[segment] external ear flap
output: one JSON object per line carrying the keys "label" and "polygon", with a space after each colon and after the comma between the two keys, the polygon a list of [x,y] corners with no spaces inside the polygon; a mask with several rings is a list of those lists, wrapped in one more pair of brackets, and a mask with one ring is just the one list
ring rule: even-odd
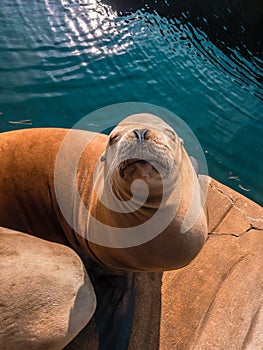
{"label": "external ear flap", "polygon": [[101,156],[100,161],[103,162],[104,162],[106,158],[105,153],[105,151]]}
{"label": "external ear flap", "polygon": [[179,141],[181,145],[184,145],[184,140],[181,138],[179,138]]}

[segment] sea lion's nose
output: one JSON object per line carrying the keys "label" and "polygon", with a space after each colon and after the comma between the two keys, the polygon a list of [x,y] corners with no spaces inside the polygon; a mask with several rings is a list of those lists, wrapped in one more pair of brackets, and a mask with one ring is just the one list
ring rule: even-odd
{"label": "sea lion's nose", "polygon": [[143,143],[145,139],[146,135],[149,130],[147,129],[134,129],[133,131],[137,139],[138,143],[140,146],[144,144]]}

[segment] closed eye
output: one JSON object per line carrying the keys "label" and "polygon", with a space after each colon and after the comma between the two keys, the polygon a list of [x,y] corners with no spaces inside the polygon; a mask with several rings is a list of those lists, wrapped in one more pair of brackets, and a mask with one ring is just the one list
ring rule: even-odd
{"label": "closed eye", "polygon": [[111,136],[110,134],[109,140],[109,144],[110,146],[117,142],[119,138],[119,134],[112,134]]}
{"label": "closed eye", "polygon": [[165,128],[167,129],[164,129],[165,132],[167,136],[168,136],[173,140],[175,141],[176,140],[176,136],[175,132],[171,129]]}

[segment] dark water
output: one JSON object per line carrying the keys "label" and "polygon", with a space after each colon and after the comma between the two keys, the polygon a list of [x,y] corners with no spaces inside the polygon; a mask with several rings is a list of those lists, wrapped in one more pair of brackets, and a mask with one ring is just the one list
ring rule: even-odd
{"label": "dark water", "polygon": [[[191,22],[163,16],[154,11],[148,13],[139,9],[136,12],[120,16],[109,7],[95,1],[37,0],[2,0],[0,6],[0,43],[1,47],[0,64],[0,131],[12,130],[24,127],[42,127],[47,126],[70,127],[87,114],[99,108],[116,103],[133,101],[150,103],[167,108],[184,120],[196,134],[206,154],[210,175],[263,205],[263,122],[262,57],[250,51],[242,42],[227,48],[227,52],[221,48],[225,45],[220,38],[221,46],[214,43],[209,35]],[[246,50],[246,54],[240,50],[240,45]],[[109,125],[111,121],[105,120],[105,126]],[[22,124],[15,123],[24,120]]]}

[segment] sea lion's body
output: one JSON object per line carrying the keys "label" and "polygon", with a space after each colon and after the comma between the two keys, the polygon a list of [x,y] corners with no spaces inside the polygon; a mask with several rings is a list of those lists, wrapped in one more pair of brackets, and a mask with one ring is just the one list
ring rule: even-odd
{"label": "sea lion's body", "polygon": [[[186,265],[195,258],[204,244],[207,236],[207,225],[200,188],[195,171],[181,141],[170,127],[159,118],[151,115],[138,115],[133,121],[123,122],[108,136],[87,131],[59,129],[31,129],[9,132],[0,134],[0,225],[32,235],[49,241],[63,244],[72,248],[80,255],[91,278],[96,295],[98,307],[95,314],[97,328],[104,345],[111,344],[119,349],[126,349],[131,328],[135,291],[133,274],[128,271],[160,271],[176,269]],[[144,192],[144,187],[138,179],[147,183],[149,192],[146,201],[134,211],[130,210],[139,203]],[[138,150],[146,155],[150,149],[151,158],[133,159]],[[126,207],[126,212],[120,212],[108,208],[103,199],[111,205],[117,205],[121,210]],[[139,123],[142,118],[150,123],[146,133],[145,124]],[[140,230],[141,225],[149,222],[150,226]],[[121,156],[131,158],[128,162],[120,160]],[[112,143],[118,147],[112,154]],[[13,317],[8,307],[6,313]],[[157,217],[153,225],[150,220]],[[143,129],[146,135],[141,139]],[[81,154],[76,154],[77,150],[82,150]],[[135,198],[131,191],[135,189]],[[133,157],[128,156],[132,151]],[[109,314],[105,315],[105,308]]]}
{"label": "sea lion's body", "polygon": [[[0,225],[34,235],[47,240],[69,245],[85,259],[91,258],[106,267],[117,270],[132,271],[160,271],[179,268],[189,263],[198,253],[204,244],[207,234],[207,223],[201,201],[199,184],[191,162],[182,145],[164,134],[167,125],[160,118],[149,137],[149,144],[154,146],[154,151],[160,147],[162,154],[157,161],[169,155],[168,161],[173,162],[168,178],[165,202],[161,209],[159,222],[163,221],[167,212],[170,216],[154,237],[150,232],[155,229],[156,223],[149,227],[145,241],[129,244],[121,242],[114,230],[115,227],[124,231],[130,228],[135,232],[135,227],[148,221],[158,212],[163,193],[162,182],[150,164],[137,162],[126,169],[126,175],[121,177],[117,168],[112,170],[111,158],[101,163],[101,157],[109,145],[107,136],[87,131],[58,129],[33,129],[2,133],[0,139],[1,166],[0,171]],[[106,208],[94,189],[94,184],[102,185],[102,196],[115,200],[114,196],[105,190],[111,180],[107,179],[107,172],[113,172],[114,183],[109,185],[121,194],[121,205],[131,197],[131,183],[138,178],[142,178],[150,187],[150,199],[136,210],[126,213],[122,213]],[[134,125],[120,123],[120,129],[124,139],[132,142],[132,147],[136,148],[136,138],[130,134]],[[111,228],[103,236],[109,236],[108,242],[113,242],[113,246],[96,241],[101,233],[98,221]],[[181,231],[184,220],[192,215],[194,218],[186,233]],[[83,143],[85,146],[80,158],[75,165],[76,151]],[[189,215],[189,209],[194,201],[196,213]],[[67,207],[69,217],[64,218],[63,205]],[[137,233],[137,238],[145,235],[145,228]],[[93,223],[88,216],[90,212],[97,221]],[[142,115],[152,121],[154,116]],[[98,172],[94,171],[99,163],[101,167]],[[69,142],[65,144],[64,140],[67,135]],[[72,174],[76,167],[76,179]],[[94,236],[96,240],[89,239],[90,235]],[[136,235],[129,233],[126,238]],[[170,142],[169,150],[165,144]],[[85,207],[83,212],[82,202]],[[80,194],[80,200],[76,197]]]}
{"label": "sea lion's body", "polygon": [[[70,245],[72,237],[68,235],[71,230],[66,224],[58,208],[54,186],[54,170],[57,153],[62,142],[68,131],[65,129],[30,129],[4,133],[0,134],[0,151],[1,155],[0,180],[0,207],[1,211],[0,220],[0,225],[16,230],[22,231],[47,240],[64,244]],[[99,135],[101,142],[94,147],[90,145],[93,156],[87,159],[87,163],[94,167],[92,160],[96,161],[104,150],[107,140],[106,135]],[[67,176],[62,170],[61,176]]]}

